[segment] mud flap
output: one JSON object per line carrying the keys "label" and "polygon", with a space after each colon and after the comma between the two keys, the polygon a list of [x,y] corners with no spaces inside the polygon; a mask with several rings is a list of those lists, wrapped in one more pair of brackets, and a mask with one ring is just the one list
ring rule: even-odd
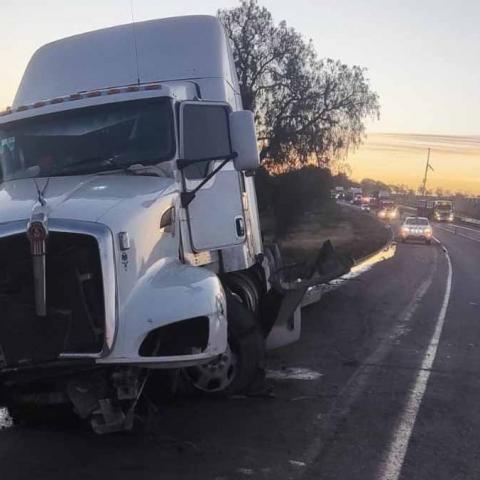
{"label": "mud flap", "polygon": [[331,243],[328,239],[322,246],[315,260],[309,264],[299,264],[276,269],[272,274],[270,280],[272,288],[261,303],[261,315],[267,349],[274,349],[294,342],[299,339],[301,331],[301,302],[308,288],[312,286],[327,283],[349,272],[354,263],[352,258],[340,256],[335,251]]}

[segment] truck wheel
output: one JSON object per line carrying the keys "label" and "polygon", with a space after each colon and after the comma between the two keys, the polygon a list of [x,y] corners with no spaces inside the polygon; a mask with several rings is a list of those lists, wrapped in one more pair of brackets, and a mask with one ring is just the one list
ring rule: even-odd
{"label": "truck wheel", "polygon": [[242,392],[246,393],[264,379],[263,361],[264,357],[264,339],[260,329],[256,322],[252,313],[231,293],[227,292],[228,336],[228,347],[226,352],[207,364],[201,365],[187,369],[187,373],[194,387],[198,390],[208,393],[214,394],[229,395]]}

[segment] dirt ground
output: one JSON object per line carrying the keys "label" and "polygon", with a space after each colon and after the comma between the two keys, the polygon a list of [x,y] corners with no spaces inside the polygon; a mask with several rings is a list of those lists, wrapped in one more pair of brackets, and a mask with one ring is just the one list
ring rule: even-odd
{"label": "dirt ground", "polygon": [[[374,215],[346,205],[330,202],[311,212],[307,212],[299,223],[281,238],[276,240],[279,245],[286,263],[295,263],[307,260],[318,251],[325,240],[330,239],[338,253],[353,256],[356,260],[380,248],[388,241],[390,233],[385,224],[377,220]],[[273,241],[273,219],[267,215],[262,215],[261,221],[264,228],[264,237],[266,241]]]}

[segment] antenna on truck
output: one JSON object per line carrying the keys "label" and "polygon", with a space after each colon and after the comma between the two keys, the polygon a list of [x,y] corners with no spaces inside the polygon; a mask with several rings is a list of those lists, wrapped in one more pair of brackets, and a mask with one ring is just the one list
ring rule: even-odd
{"label": "antenna on truck", "polygon": [[132,23],[132,32],[134,44],[135,52],[136,67],[137,75],[137,84],[140,85],[140,76],[139,69],[138,52],[137,43],[136,32],[134,14],[134,3],[133,5],[134,0],[130,0],[131,17]]}

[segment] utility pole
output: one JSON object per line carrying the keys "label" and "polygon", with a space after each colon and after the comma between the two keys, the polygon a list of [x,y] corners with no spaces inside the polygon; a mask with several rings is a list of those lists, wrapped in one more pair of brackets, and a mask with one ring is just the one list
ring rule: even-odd
{"label": "utility pole", "polygon": [[426,194],[426,185],[427,181],[428,171],[430,168],[433,172],[434,171],[433,167],[430,164],[430,148],[428,148],[427,160],[423,182],[422,191],[422,196],[425,196]]}

